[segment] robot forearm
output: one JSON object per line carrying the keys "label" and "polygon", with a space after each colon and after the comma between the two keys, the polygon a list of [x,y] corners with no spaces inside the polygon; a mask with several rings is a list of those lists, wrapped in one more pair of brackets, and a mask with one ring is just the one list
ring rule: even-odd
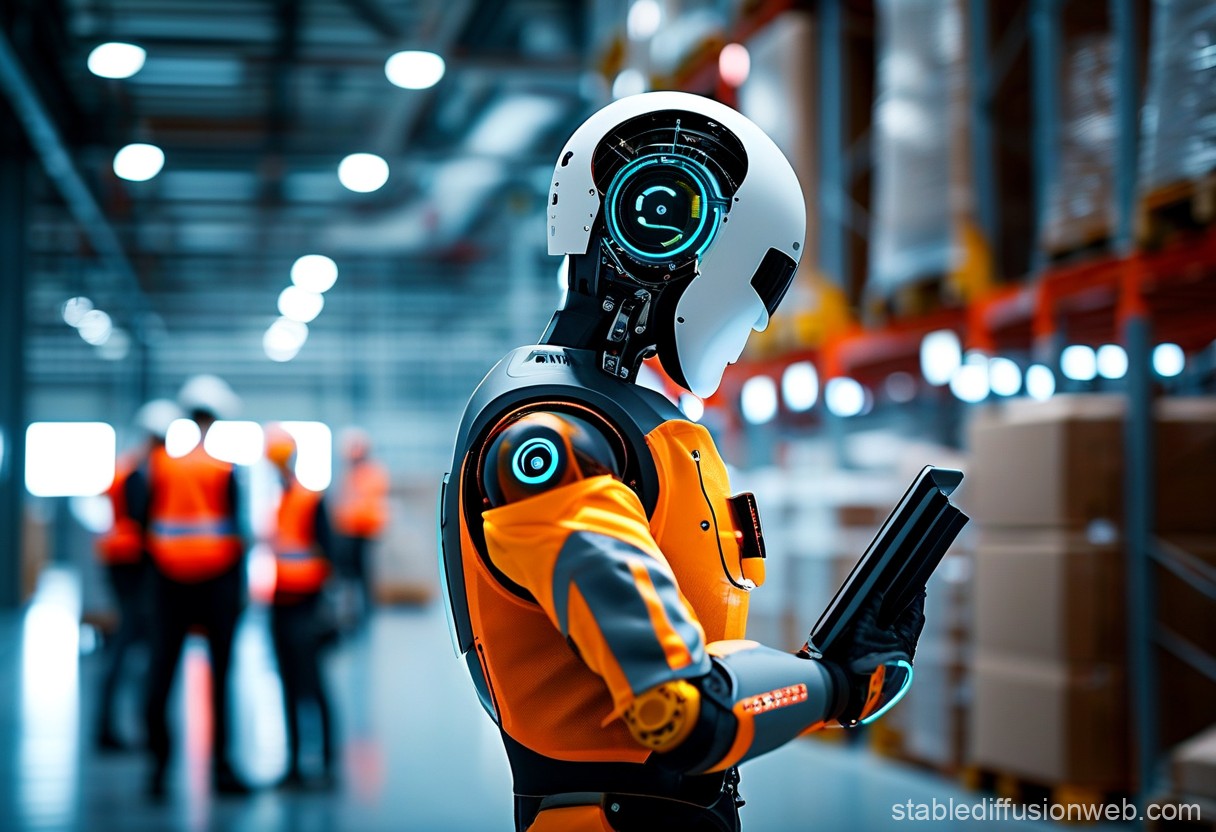
{"label": "robot forearm", "polygon": [[637,740],[664,754],[664,762],[690,772],[719,771],[772,750],[794,738],[835,719],[846,707],[850,688],[844,672],[832,664],[806,659],[749,641],[725,641],[707,645],[714,662],[711,673],[700,678],[663,684],[641,695],[623,717]]}

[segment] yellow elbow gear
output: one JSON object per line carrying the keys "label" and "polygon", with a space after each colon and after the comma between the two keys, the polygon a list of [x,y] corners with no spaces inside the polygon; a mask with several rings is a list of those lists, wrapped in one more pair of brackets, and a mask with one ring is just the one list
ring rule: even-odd
{"label": "yellow elbow gear", "polygon": [[658,752],[667,752],[679,746],[691,733],[699,718],[701,694],[697,687],[684,680],[677,680],[659,685],[639,695],[622,715],[629,730],[639,743]]}

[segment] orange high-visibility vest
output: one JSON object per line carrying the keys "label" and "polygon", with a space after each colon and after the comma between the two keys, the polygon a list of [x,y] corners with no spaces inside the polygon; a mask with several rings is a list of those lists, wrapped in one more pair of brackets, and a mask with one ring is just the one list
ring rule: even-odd
{"label": "orange high-visibility vest", "polygon": [[386,468],[376,462],[365,460],[352,466],[347,472],[334,513],[335,528],[342,534],[353,537],[377,537],[387,524],[388,514],[387,496],[391,485]]}
{"label": "orange high-visibility vest", "polygon": [[154,449],[150,459],[151,499],[148,522],[148,549],[157,568],[166,576],[177,581],[191,583],[217,577],[237,564],[242,554],[242,545],[237,526],[235,506],[230,505],[230,483],[234,466],[208,456],[201,444],[181,458],[172,458],[162,448]]}
{"label": "orange high-visibility vest", "polygon": [[113,524],[110,530],[98,538],[96,548],[99,561],[106,566],[138,563],[141,559],[143,544],[143,532],[138,522],[129,516],[126,501],[125,489],[128,477],[138,468],[140,457],[136,455],[127,455],[118,461],[114,479],[106,494],[112,507]]}
{"label": "orange high-visibility vest", "polygon": [[320,592],[329,574],[330,566],[327,559],[319,555],[316,536],[316,512],[320,510],[322,493],[307,490],[293,477],[285,489],[278,508],[276,531],[273,540],[276,569],[275,594],[276,601],[284,600],[286,596],[310,595]]}

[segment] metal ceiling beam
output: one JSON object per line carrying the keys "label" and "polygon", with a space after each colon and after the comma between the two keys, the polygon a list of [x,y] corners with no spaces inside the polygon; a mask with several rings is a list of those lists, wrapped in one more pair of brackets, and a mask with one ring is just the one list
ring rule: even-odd
{"label": "metal ceiling beam", "polygon": [[5,32],[0,31],[0,87],[9,101],[30,143],[51,180],[105,268],[122,283],[121,288],[135,312],[145,312],[150,306],[128,257],[112,227],[76,167],[46,107],[39,97]]}
{"label": "metal ceiling beam", "polygon": [[405,33],[397,23],[373,0],[343,0],[343,4],[357,17],[386,40],[401,40]]}

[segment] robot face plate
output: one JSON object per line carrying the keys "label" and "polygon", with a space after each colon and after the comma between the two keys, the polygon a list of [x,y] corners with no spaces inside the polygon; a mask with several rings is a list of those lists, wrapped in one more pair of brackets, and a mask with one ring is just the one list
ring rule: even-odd
{"label": "robot face plate", "polygon": [[672,154],[654,153],[635,159],[616,173],[605,195],[607,230],[612,239],[630,256],[644,262],[673,264],[700,257],[716,236],[724,202],[716,179],[704,165],[694,159]]}

